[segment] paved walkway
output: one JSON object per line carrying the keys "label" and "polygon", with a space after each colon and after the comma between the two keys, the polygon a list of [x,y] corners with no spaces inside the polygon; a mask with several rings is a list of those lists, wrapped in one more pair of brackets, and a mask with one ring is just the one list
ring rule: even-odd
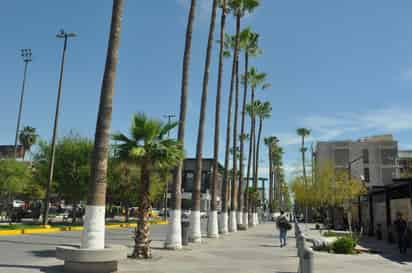
{"label": "paved walkway", "polygon": [[[369,237],[365,237],[360,243],[361,246],[377,250],[381,250],[379,254],[342,255],[332,254],[321,252],[315,252],[315,260],[314,264],[315,268],[315,273],[364,273],[368,272],[381,273],[395,273],[412,272],[412,250],[409,248],[409,254],[405,255],[400,255],[395,245],[388,244],[383,241],[379,241]],[[314,237],[319,237],[319,231],[310,228],[306,230],[305,234]]]}
{"label": "paved walkway", "polygon": [[259,225],[247,231],[243,231],[227,235],[218,239],[205,239],[203,243],[199,244],[192,244],[179,251],[169,251],[155,248],[153,252],[154,258],[148,261],[140,260],[128,260],[121,263],[120,272],[135,273],[234,273],[242,272],[243,273],[292,273],[297,271],[298,259],[297,261],[294,239],[290,240],[289,246],[285,248],[280,248],[277,233],[275,237],[274,224],[272,223]]}

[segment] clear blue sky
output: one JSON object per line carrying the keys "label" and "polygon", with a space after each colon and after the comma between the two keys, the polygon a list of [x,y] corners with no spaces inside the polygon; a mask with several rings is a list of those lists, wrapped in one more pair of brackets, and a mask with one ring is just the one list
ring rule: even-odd
{"label": "clear blue sky", "polygon": [[[266,122],[264,135],[274,134],[280,137],[286,151],[285,161],[288,171],[298,162],[299,156],[295,129],[304,126],[314,130],[310,140],[347,139],[382,133],[393,133],[403,148],[412,148],[412,110],[410,106],[412,98],[412,38],[411,1],[362,0],[328,1],[324,0],[302,1],[293,0],[289,1],[262,0],[262,5],[253,15],[244,20],[243,26],[250,26],[261,34],[261,44],[264,54],[251,62],[260,70],[267,72],[273,87],[258,94],[261,99],[271,100],[273,107],[273,117]],[[0,144],[13,144],[23,66],[19,53],[19,48],[32,48],[34,61],[30,64],[22,124],[36,127],[42,138],[50,140],[56,96],[62,41],[55,38],[56,32],[61,28],[78,33],[78,38],[70,40],[63,86],[63,99],[59,133],[63,135],[73,129],[84,135],[92,136],[94,132],[98,100],[105,57],[112,0],[92,1],[29,1],[17,0],[4,2],[0,11],[1,48],[0,53],[0,107],[1,111]],[[188,0],[138,1],[126,1],[114,105],[113,130],[127,130],[132,112],[141,111],[160,118],[165,114],[178,112],[182,59]],[[198,16],[195,25],[191,68],[186,150],[189,156],[194,156],[202,76],[211,0],[199,0]],[[215,58],[211,68],[210,93],[204,155],[209,158],[212,154],[213,132],[213,116],[217,63]],[[226,111],[228,76],[225,82],[224,112]],[[232,21],[228,30],[233,31]],[[267,158],[263,152],[262,161]],[[224,68],[229,72],[229,64]]]}

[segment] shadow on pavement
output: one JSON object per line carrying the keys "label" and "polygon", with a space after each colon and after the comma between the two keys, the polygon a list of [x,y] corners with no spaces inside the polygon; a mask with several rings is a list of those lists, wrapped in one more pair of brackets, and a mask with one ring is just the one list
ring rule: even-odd
{"label": "shadow on pavement", "polygon": [[364,247],[373,251],[377,251],[375,255],[379,255],[388,260],[399,263],[400,264],[412,263],[412,253],[411,249],[408,249],[408,253],[406,254],[400,254],[396,244],[389,244],[384,241],[379,241],[375,239],[366,237],[362,239],[359,243],[360,246]]}
{"label": "shadow on pavement", "polygon": [[37,269],[41,271],[39,272],[50,273],[60,273],[64,271],[63,265],[53,266],[42,266],[24,265],[16,265],[4,264],[0,264],[0,270],[3,269],[7,270],[7,268],[22,269]]}
{"label": "shadow on pavement", "polygon": [[56,250],[52,249],[54,250],[41,250],[31,251],[29,252],[33,254],[33,256],[37,257],[48,258],[52,257],[56,257]]}

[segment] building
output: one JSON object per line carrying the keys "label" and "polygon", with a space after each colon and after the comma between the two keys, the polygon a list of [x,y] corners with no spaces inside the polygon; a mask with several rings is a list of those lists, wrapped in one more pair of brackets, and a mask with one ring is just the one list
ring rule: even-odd
{"label": "building", "polygon": [[315,159],[316,165],[318,169],[329,162],[333,164],[336,169],[344,169],[349,172],[354,177],[360,178],[370,188],[383,186],[392,184],[392,178],[398,176],[397,173],[396,163],[398,154],[397,141],[390,135],[383,135],[364,138],[354,141],[350,140],[344,141],[331,141],[319,142],[316,144]]}
{"label": "building", "polygon": [[[192,205],[192,193],[194,185],[195,167],[196,159],[192,158],[188,158],[184,160],[182,180],[182,209],[191,209]],[[206,211],[210,208],[211,195],[210,186],[212,181],[213,163],[213,159],[209,158],[210,159],[203,159],[202,164],[202,170],[201,193],[201,211]],[[218,192],[221,193],[221,189],[223,178],[223,166],[219,164],[218,181]],[[217,200],[218,206],[220,208],[220,193]]]}
{"label": "building", "polygon": [[399,174],[399,178],[412,178],[412,150],[400,150],[398,153],[398,162]]}

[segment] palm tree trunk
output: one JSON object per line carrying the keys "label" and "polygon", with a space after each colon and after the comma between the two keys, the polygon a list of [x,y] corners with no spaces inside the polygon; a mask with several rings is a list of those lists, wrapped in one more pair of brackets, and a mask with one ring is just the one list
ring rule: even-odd
{"label": "palm tree trunk", "polygon": [[272,217],[273,211],[273,175],[272,156],[272,144],[273,143],[269,142],[268,152],[269,154],[268,159],[269,157],[269,209],[270,217]]}
{"label": "palm tree trunk", "polygon": [[109,40],[104,74],[103,78],[97,122],[91,168],[91,173],[90,186],[85,218],[81,247],[83,248],[104,249],[105,223],[106,180],[107,178],[107,166],[109,147],[110,132],[112,117],[112,103],[113,99],[116,74],[116,68],[118,61],[118,54],[120,42],[121,24],[121,19],[123,11],[124,0],[113,0],[113,7]]}
{"label": "palm tree trunk", "polygon": [[132,255],[133,258],[150,258],[152,257],[150,244],[151,242],[150,238],[149,219],[150,199],[149,201],[150,177],[150,173],[148,169],[148,164],[144,161],[142,165],[141,176],[141,190],[140,194],[141,198],[141,201],[139,205],[138,212],[137,226],[135,230],[135,236],[134,240],[135,242],[134,249]]}
{"label": "palm tree trunk", "polygon": [[216,96],[215,115],[214,142],[214,154],[213,163],[212,178],[211,193],[212,197],[211,204],[211,210],[208,216],[208,238],[216,238],[219,236],[218,227],[218,222],[217,203],[219,180],[218,176],[219,172],[219,166],[218,162],[219,152],[220,126],[221,103],[222,83],[223,74],[224,46],[224,39],[226,19],[226,0],[223,0],[222,6],[222,10],[220,32],[220,39],[219,58],[218,73],[217,92]]}
{"label": "palm tree trunk", "polygon": [[235,90],[235,104],[234,117],[233,140],[233,177],[232,181],[231,202],[231,226],[230,228],[232,232],[237,231],[237,224],[239,219],[237,214],[238,212],[237,194],[238,190],[238,168],[237,163],[238,155],[237,151],[238,131],[238,120],[239,98],[239,72],[238,61],[236,61],[235,78],[236,85]]}
{"label": "palm tree trunk", "polygon": [[[181,227],[181,187],[182,179],[183,161],[178,164],[178,165],[174,172],[172,189],[171,193],[170,216],[170,221],[168,226],[168,230],[166,238],[165,247],[169,249],[178,249],[182,248]],[[178,128],[178,141],[184,146],[184,140],[186,120],[187,104],[188,89],[189,73],[192,39],[193,26],[196,12],[196,0],[191,0],[191,4],[190,8],[186,33],[184,54],[183,61],[182,86],[180,102],[179,127]]]}
{"label": "palm tree trunk", "polygon": [[200,217],[201,203],[201,193],[202,171],[202,154],[204,139],[204,132],[206,113],[210,67],[214,37],[215,25],[217,9],[217,0],[213,0],[212,14],[211,16],[206,53],[205,69],[204,70],[201,103],[199,122],[198,136],[197,140],[196,161],[194,181],[194,186],[192,195],[193,205],[192,203],[191,222],[191,231],[190,238],[191,242],[201,242],[201,221]]}
{"label": "palm tree trunk", "polygon": [[259,159],[260,145],[262,129],[263,120],[261,117],[259,120],[259,124],[257,140],[256,149],[256,156],[255,161],[256,159],[255,172],[255,178],[257,182],[256,183],[256,189],[258,189],[258,184],[259,174],[258,170],[259,164]]}
{"label": "palm tree trunk", "polygon": [[[245,78],[244,87],[243,100],[241,118],[241,133],[240,144],[239,173],[239,177],[240,175],[239,181],[238,204],[239,208],[238,209],[239,213],[245,213],[245,201],[244,197],[245,193],[244,188],[244,160],[244,143],[245,129],[246,107],[247,98],[248,82],[248,71],[249,55],[247,50],[245,50]],[[248,217],[246,212],[246,216],[242,214],[242,220],[242,224],[243,228],[247,228],[247,224],[246,222]]]}
{"label": "palm tree trunk", "polygon": [[248,162],[246,192],[245,198],[246,202],[245,207],[245,213],[249,214],[250,212],[252,221],[250,222],[251,226],[255,226],[254,219],[254,212],[252,209],[253,204],[251,204],[251,200],[249,198],[247,190],[249,189],[250,173],[252,171],[253,186],[252,184],[253,189],[256,189],[255,186],[254,172],[255,168],[254,169],[255,163],[255,128],[254,107],[253,109],[255,93],[255,89],[252,85],[251,92],[251,103],[252,107],[251,120],[250,132],[249,149]]}

